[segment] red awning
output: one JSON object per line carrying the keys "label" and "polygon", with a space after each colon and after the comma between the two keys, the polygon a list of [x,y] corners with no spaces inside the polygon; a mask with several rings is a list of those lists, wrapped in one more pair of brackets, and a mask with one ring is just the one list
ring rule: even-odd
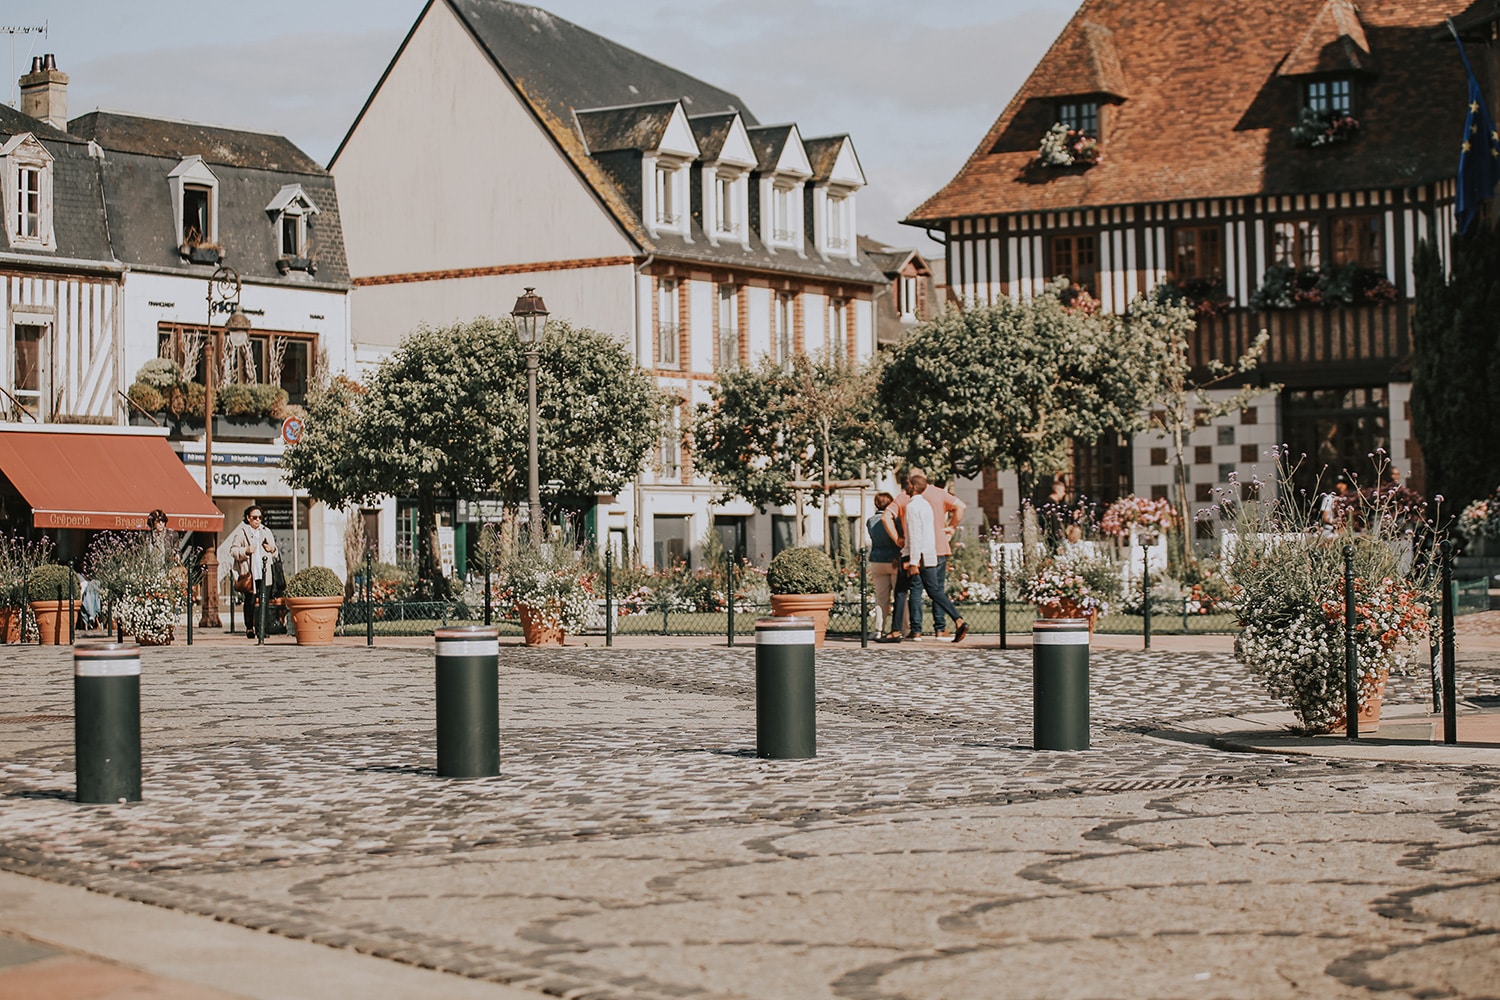
{"label": "red awning", "polygon": [[158,507],[167,513],[169,528],[184,531],[219,531],[224,519],[162,436],[131,433],[28,431],[0,431],[0,469],[33,508],[34,526],[49,528],[110,529],[144,529],[147,514]]}

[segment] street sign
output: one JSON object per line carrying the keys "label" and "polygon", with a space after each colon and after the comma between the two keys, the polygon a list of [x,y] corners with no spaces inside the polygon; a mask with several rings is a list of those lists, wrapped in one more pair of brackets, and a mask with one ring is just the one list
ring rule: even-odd
{"label": "street sign", "polygon": [[300,417],[292,416],[284,421],[281,432],[282,440],[289,445],[294,445],[299,442],[305,428],[304,422]]}

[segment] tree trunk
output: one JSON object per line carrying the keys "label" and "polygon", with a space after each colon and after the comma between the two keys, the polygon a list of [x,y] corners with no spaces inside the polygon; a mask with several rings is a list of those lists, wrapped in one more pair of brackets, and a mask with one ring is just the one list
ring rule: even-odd
{"label": "tree trunk", "polygon": [[418,492],[418,521],[416,535],[418,568],[418,589],[425,600],[436,600],[448,596],[447,582],[442,572],[437,534],[436,511],[436,496],[430,488]]}

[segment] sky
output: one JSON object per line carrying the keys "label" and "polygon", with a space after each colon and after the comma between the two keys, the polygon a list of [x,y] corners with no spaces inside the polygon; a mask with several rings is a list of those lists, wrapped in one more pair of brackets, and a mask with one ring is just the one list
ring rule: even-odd
{"label": "sky", "polygon": [[[1071,16],[1075,0],[758,0],[754,3],[695,0],[547,0],[537,6],[738,95],[762,123],[796,121],[804,137],[848,132],[870,183],[859,197],[859,229],[879,240],[932,252],[937,245],[898,221],[952,178]],[[0,64],[12,82],[0,99],[14,101],[14,80],[29,69],[31,56],[51,52],[68,77],[69,117],[103,108],[284,134],[319,162],[326,164],[424,5],[424,0],[321,0],[194,3],[172,0],[5,0],[0,28],[47,25],[47,34],[0,34]]]}

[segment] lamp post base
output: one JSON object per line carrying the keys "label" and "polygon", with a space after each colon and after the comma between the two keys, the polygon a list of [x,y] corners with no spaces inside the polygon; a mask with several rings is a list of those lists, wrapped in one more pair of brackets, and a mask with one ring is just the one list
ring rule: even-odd
{"label": "lamp post base", "polygon": [[202,607],[198,628],[218,628],[222,625],[219,611],[218,570],[219,566],[217,555],[217,534],[213,533],[210,537],[203,564],[204,569],[202,584]]}

